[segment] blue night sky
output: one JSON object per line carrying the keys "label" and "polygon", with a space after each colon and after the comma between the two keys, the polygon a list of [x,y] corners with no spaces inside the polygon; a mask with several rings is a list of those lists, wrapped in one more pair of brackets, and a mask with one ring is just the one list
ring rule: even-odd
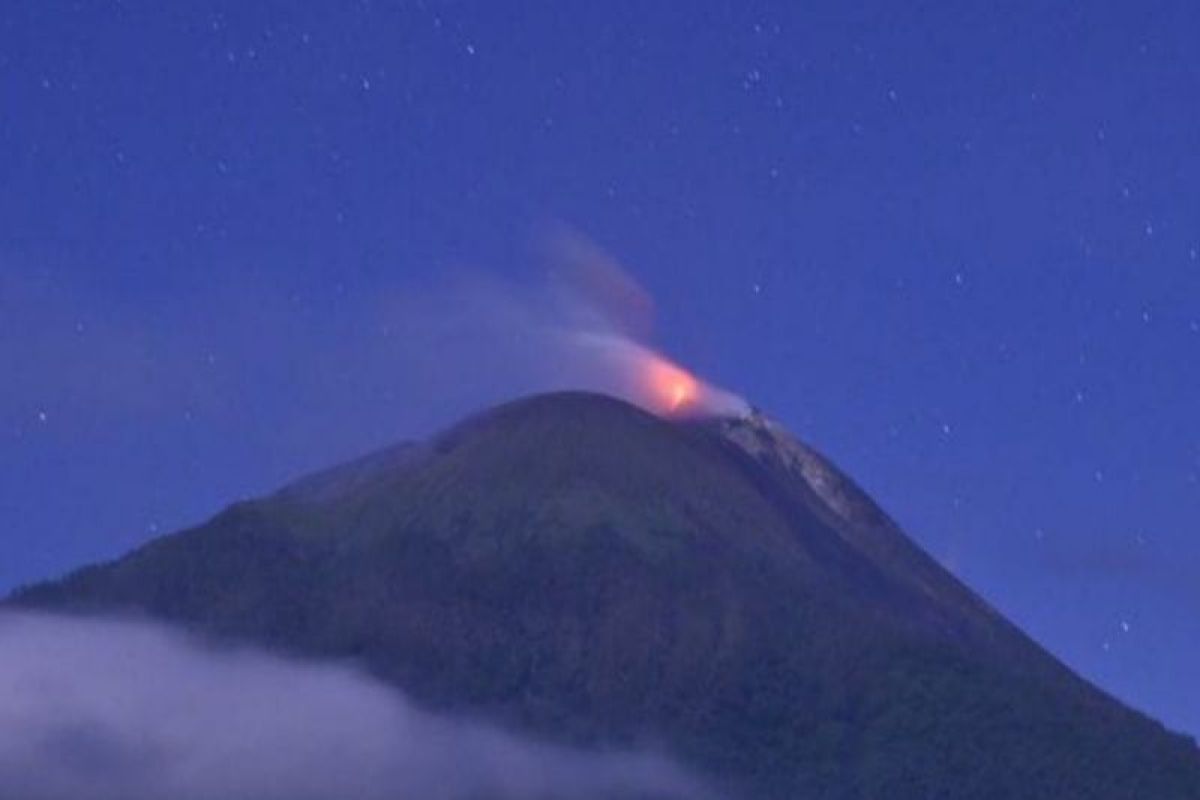
{"label": "blue night sky", "polygon": [[874,494],[921,544],[1062,659],[1098,684],[1179,729],[1200,735],[1200,293],[1200,5],[1190,2],[1032,4],[766,3],[338,3],[62,3],[16,0],[0,11],[0,592],[112,555],[310,470],[400,439],[422,436],[480,406],[557,383],[537,369],[536,352],[497,345],[505,326],[480,323],[540,279],[531,239],[547,220],[568,222],[620,259],[656,299],[655,344],[704,376],[741,393],[830,455]]}

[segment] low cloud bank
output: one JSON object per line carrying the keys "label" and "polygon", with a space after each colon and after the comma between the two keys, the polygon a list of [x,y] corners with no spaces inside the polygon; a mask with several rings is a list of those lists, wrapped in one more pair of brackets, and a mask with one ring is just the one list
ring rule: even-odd
{"label": "low cloud bank", "polygon": [[700,782],[661,755],[635,752],[589,752],[530,741],[484,724],[437,715],[417,708],[396,691],[349,668],[290,661],[248,649],[216,648],[170,629],[148,623],[0,612],[0,797],[28,800],[369,800],[422,800],[562,798],[695,798],[708,796]]}

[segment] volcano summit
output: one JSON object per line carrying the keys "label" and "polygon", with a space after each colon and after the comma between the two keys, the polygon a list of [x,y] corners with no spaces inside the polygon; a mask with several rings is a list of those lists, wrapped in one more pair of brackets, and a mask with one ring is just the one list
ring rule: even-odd
{"label": "volcano summit", "polygon": [[571,745],[619,747],[652,740],[735,798],[1022,798],[1200,798],[1200,756],[1194,743],[1115,701],[1068,670],[926,555],[838,468],[762,416],[667,420],[605,395],[562,393],[527,398],[482,413],[421,444],[401,445],[296,482],[265,498],[236,504],[203,525],[158,539],[115,561],[20,591],[8,603],[18,607],[93,614],[129,612],[302,656],[354,660],[433,710],[468,712],[515,730]]}

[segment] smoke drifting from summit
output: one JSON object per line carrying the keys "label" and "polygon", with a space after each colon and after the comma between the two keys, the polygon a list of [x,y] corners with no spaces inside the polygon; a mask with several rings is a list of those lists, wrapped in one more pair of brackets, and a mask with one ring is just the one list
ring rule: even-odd
{"label": "smoke drifting from summit", "polygon": [[582,331],[570,334],[570,339],[584,355],[595,360],[594,367],[604,382],[600,387],[663,416],[681,417],[692,416],[740,416],[749,412],[749,406],[741,397],[705,382],[656,351],[629,338],[602,332]]}
{"label": "smoke drifting from summit", "polygon": [[545,252],[557,278],[566,303],[575,305],[577,312],[562,332],[568,347],[578,348],[580,357],[595,370],[603,388],[664,416],[742,415],[750,410],[748,404],[735,394],[705,382],[648,345],[652,335],[654,309],[652,296],[616,261],[576,231],[561,227],[545,235]]}
{"label": "smoke drifting from summit", "polygon": [[[3,263],[0,273],[0,361],[21,377],[17,390],[0,394],[0,413],[34,426],[44,411],[71,439],[173,414],[214,425],[207,437],[257,440],[260,451],[305,453],[315,463],[397,436],[426,433],[479,408],[529,393],[561,389],[588,389],[617,395],[661,414],[737,414],[747,407],[739,397],[699,379],[653,346],[655,304],[650,294],[617,262],[580,234],[559,226],[537,237],[540,267],[500,270],[441,264],[429,279],[367,285],[350,281],[334,295],[315,294],[302,285],[267,282],[250,269],[240,281],[196,285],[191,291],[168,297],[152,312],[118,307],[91,286],[68,283],[31,265]],[[265,425],[256,406],[241,400],[266,394],[290,399]]]}
{"label": "smoke drifting from summit", "polygon": [[452,393],[477,385],[485,395],[505,387],[485,401],[502,400],[517,394],[557,389],[586,389],[612,394],[667,417],[746,414],[750,407],[741,397],[701,379],[651,346],[655,306],[649,293],[614,260],[581,235],[559,227],[540,239],[546,268],[543,279],[525,284],[467,277],[441,291],[405,296],[393,309],[393,316],[405,330],[405,342],[418,343],[416,357],[434,377],[429,383],[435,392],[445,389]]}

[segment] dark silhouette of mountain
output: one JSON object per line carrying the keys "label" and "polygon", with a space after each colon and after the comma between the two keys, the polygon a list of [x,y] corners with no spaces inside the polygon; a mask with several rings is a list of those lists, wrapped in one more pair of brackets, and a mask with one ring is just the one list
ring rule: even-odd
{"label": "dark silhouette of mountain", "polygon": [[9,601],[23,606],[85,612],[131,611],[308,656],[355,659],[434,709],[469,711],[560,742],[611,745],[656,741],[740,798],[1020,798],[1200,799],[1200,755],[1194,742],[1124,706],[1070,672],[920,550],[870,499],[828,461],[763,417],[671,421],[599,394],[561,393],[528,398],[485,412],[424,443],[401,446],[299,481],[267,498],[235,504],[204,525],[153,541],[118,560],[20,591]]}

